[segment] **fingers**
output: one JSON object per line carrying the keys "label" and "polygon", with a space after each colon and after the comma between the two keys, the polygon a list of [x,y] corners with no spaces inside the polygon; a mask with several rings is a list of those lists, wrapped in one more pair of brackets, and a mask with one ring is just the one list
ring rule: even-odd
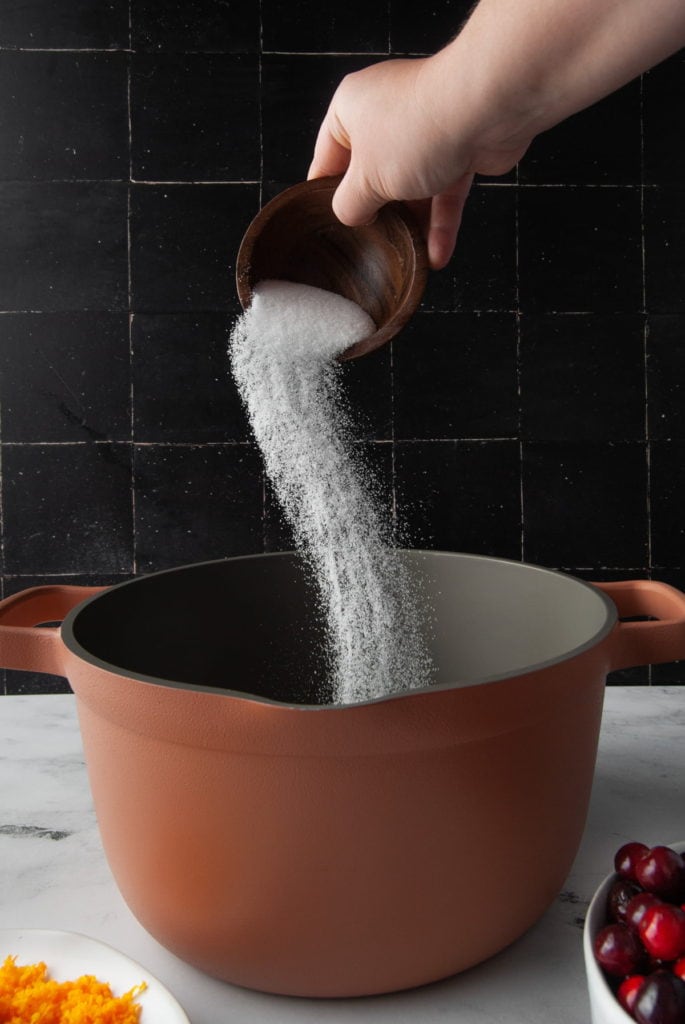
{"label": "fingers", "polygon": [[372,222],[377,211],[386,200],[377,200],[366,190],[361,188],[350,165],[351,157],[350,147],[338,140],[329,127],[331,116],[330,111],[320,128],[315,146],[313,159],[308,171],[308,179],[344,174],[342,182],[334,194],[333,203],[333,210],[340,221],[349,226],[357,226]]}
{"label": "fingers", "polygon": [[365,186],[356,173],[353,162],[345,174],[333,197],[333,211],[343,224],[353,227],[371,223],[379,210],[388,200],[379,197],[367,186]]}
{"label": "fingers", "polygon": [[324,121],[320,129],[315,148],[313,159],[308,171],[308,179],[344,174],[343,180],[334,193],[333,202],[333,210],[340,221],[349,226],[356,226],[371,222],[384,201],[377,200],[360,187],[350,166],[351,151],[333,136]]}
{"label": "fingers", "polygon": [[344,174],[350,162],[350,147],[345,145],[336,138],[328,127],[329,121],[328,116],[321,125],[316,142],[312,162],[308,171],[308,179]]}
{"label": "fingers", "polygon": [[462,177],[452,186],[432,199],[427,237],[428,257],[431,268],[437,270],[444,268],[453,254],[466,200],[473,181],[473,175],[469,174]]}

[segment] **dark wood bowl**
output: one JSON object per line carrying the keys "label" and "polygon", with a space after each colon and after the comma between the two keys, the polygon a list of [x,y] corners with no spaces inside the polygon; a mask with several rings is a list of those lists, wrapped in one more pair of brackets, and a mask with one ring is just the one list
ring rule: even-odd
{"label": "dark wood bowl", "polygon": [[307,284],[337,293],[355,302],[370,315],[377,327],[375,333],[351,346],[340,359],[356,358],[379,347],[397,334],[413,314],[421,301],[427,277],[427,256],[425,242],[410,212],[402,203],[392,203],[383,207],[372,224],[351,228],[340,223],[332,211],[332,196],[341,178],[328,177],[303,182],[285,190],[264,206],[246,231],[238,253],[236,269],[237,292],[243,309],[249,308],[254,288],[260,280],[277,279]]}

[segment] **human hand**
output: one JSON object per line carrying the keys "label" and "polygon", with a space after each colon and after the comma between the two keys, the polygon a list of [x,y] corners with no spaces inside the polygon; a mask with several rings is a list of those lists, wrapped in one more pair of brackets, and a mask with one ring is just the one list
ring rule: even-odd
{"label": "human hand", "polygon": [[384,61],[347,76],[339,85],[319,132],[308,177],[345,174],[333,200],[333,211],[343,223],[354,226],[370,222],[380,207],[392,200],[406,200],[420,219],[427,242],[429,262],[434,270],[445,266],[453,253],[465,203],[476,171],[491,174],[505,173],[516,163],[529,144],[488,143],[474,110],[449,109],[441,83],[442,69],[437,55],[433,58]]}

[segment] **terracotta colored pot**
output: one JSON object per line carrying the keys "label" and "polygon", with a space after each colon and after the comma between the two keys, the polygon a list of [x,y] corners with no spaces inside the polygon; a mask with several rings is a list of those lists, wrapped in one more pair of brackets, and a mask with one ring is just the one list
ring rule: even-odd
{"label": "terracotta colored pot", "polygon": [[[548,907],[566,878],[582,835],[592,782],[606,673],[618,667],[685,657],[685,595],[664,585],[645,581],[593,585],[525,564],[458,554],[406,552],[404,556],[434,604],[436,686],[359,706],[309,704],[320,675],[320,629],[312,614],[313,600],[295,555],[251,556],[181,568],[136,579],[104,591],[52,586],[26,591],[0,604],[0,663],[5,667],[66,674],[76,694],[85,755],[104,847],[121,892],[140,922],[176,955],[225,980],[271,992],[316,996],[347,996],[390,991],[440,979],[487,958],[522,934]],[[60,629],[33,626],[65,617]],[[652,616],[656,621],[619,621],[619,617]]]}

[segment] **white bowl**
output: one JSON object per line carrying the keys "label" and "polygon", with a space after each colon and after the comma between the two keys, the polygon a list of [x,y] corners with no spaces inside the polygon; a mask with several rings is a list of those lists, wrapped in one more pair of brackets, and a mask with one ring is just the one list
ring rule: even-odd
{"label": "white bowl", "polygon": [[[612,885],[618,878],[617,873],[611,873],[603,881],[595,893],[589,906],[584,926],[583,942],[586,973],[591,1009],[592,1024],[635,1024],[634,1020],[620,1005],[608,983],[602,970],[595,959],[593,947],[595,937],[601,928],[607,923],[606,910],[608,895]],[[681,853],[685,852],[685,841],[664,844]]]}

